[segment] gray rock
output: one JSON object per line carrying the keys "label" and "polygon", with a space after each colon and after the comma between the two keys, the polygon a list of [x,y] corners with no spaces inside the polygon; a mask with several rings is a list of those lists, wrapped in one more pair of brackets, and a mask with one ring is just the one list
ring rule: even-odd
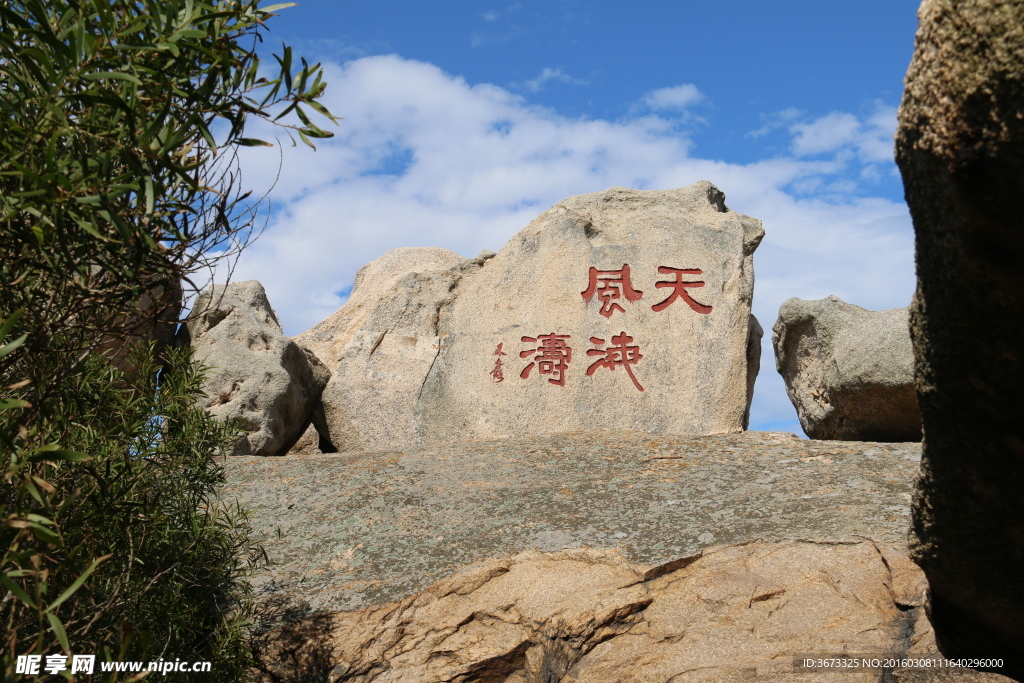
{"label": "gray rock", "polygon": [[791,434],[758,432],[702,437],[667,436],[605,431],[422,445],[398,451],[227,460],[228,480],[222,495],[250,509],[252,527],[261,539],[272,563],[251,581],[261,597],[293,613],[354,609],[400,600],[471,563],[527,550],[557,551],[570,548],[619,549],[630,562],[657,564],[686,556],[714,543],[803,541],[844,542],[873,538],[877,543],[905,549],[911,486],[920,457],[920,443],[888,444],[803,440]]}
{"label": "gray rock", "polygon": [[304,349],[285,335],[260,283],[254,280],[213,287],[200,293],[185,324],[183,340],[192,345],[195,357],[212,368],[204,381],[205,400],[204,407],[218,418],[239,420],[246,433],[235,444],[231,455],[281,455],[287,452],[307,427],[330,373],[311,351]]}
{"label": "gray rock", "polygon": [[399,447],[410,444],[585,429],[636,429],[654,433],[704,434],[737,432],[745,429],[760,347],[760,327],[750,314],[753,280],[752,255],[764,233],[758,220],[727,210],[722,192],[705,180],[686,188],[664,191],[639,191],[620,188],[569,198],[541,215],[495,254],[489,252],[445,270],[415,270],[396,280],[354,323],[323,399],[331,440],[340,451]]}
{"label": "gray rock", "polygon": [[836,296],[810,301],[793,298],[783,303],[772,331],[777,370],[784,378],[788,395],[797,411],[803,429],[809,438],[888,442],[921,440],[921,417],[914,388],[913,357],[908,326],[908,308],[872,311],[844,302]]}
{"label": "gray rock", "polygon": [[920,23],[899,115],[896,150],[915,231],[918,286],[911,310],[911,329],[917,364],[917,389],[923,417],[925,450],[914,508],[912,554],[930,579],[934,625],[944,653],[995,653],[1016,658],[1016,677],[1024,680],[1024,507],[1021,503],[1024,480],[1024,248],[1024,3],[987,0],[926,0],[919,10]]}

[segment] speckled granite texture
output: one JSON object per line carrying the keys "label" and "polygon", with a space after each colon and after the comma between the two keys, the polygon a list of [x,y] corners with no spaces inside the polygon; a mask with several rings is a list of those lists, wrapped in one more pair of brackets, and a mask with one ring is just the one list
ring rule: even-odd
{"label": "speckled granite texture", "polygon": [[590,432],[426,445],[402,451],[268,458],[228,457],[228,483],[222,494],[250,509],[254,528],[263,540],[271,564],[252,580],[261,600],[274,607],[278,623],[329,610],[350,610],[403,598],[473,562],[534,548],[547,551],[581,547],[620,549],[629,561],[652,565],[685,556],[709,545],[750,540],[859,540],[866,536],[881,544],[905,547],[911,488],[920,458],[920,444],[810,441],[786,433],[754,432],[724,436],[654,436],[633,432]]}

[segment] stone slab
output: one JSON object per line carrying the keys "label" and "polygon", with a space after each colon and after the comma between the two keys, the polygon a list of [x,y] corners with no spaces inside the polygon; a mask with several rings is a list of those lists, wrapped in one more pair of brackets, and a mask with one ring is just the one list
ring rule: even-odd
{"label": "stone slab", "polygon": [[707,437],[655,436],[633,432],[588,432],[427,445],[397,451],[273,458],[235,457],[227,459],[228,482],[222,494],[251,509],[253,527],[263,540],[271,565],[252,580],[261,598],[285,606],[292,620],[314,613],[383,604],[412,594],[474,562],[531,549],[550,551],[583,547],[619,549],[630,563],[656,564],[689,555],[710,545],[759,539],[768,542],[791,540],[858,541],[868,537],[883,545],[905,548],[911,489],[920,456],[921,444],[807,441],[786,433],[755,432]]}

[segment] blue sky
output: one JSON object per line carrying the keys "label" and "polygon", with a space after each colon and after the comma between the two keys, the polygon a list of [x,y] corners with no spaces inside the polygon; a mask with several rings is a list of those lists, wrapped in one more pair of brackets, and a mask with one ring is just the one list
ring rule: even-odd
{"label": "blue sky", "polygon": [[358,266],[398,246],[442,246],[472,257],[482,248],[496,249],[543,210],[567,196],[622,185],[644,189],[679,187],[707,178],[724,190],[730,208],[763,219],[767,235],[756,255],[755,312],[767,333],[752,414],[752,428],[801,432],[771,355],[770,331],[780,304],[791,295],[811,300],[833,294],[871,310],[907,306],[914,285],[912,231],[891,151],[896,112],[913,46],[917,3],[905,0],[834,3],[804,0],[622,3],[559,0],[512,2],[346,2],[305,0],[271,21],[267,53],[285,41],[298,53],[326,65],[329,84],[325,103],[344,119],[317,153],[283,144],[280,152],[248,149],[243,159],[247,182],[260,191],[271,185],[282,160],[280,177],[270,196],[274,209],[264,236],[242,255],[233,279],[261,279],[289,335],[301,332],[342,306]]}

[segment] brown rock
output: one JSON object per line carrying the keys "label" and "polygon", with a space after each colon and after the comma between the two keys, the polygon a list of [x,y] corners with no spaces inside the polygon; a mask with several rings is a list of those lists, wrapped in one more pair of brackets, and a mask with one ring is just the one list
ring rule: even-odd
{"label": "brown rock", "polygon": [[918,394],[924,425],[924,458],[913,511],[912,556],[924,568],[930,583],[933,624],[945,653],[978,656],[988,653],[1015,659],[1017,676],[1024,678],[1024,506],[1020,503],[1024,482],[1024,345],[1024,3],[989,0],[926,0],[920,7],[916,45],[899,114],[896,150],[915,230],[918,285],[911,311]]}
{"label": "brown rock", "polygon": [[[507,683],[619,683],[744,680],[756,677],[774,680],[806,680],[793,661],[801,654],[880,653],[899,655],[929,647],[927,627],[920,625],[924,608],[903,604],[893,587],[909,578],[892,572],[894,550],[886,555],[870,541],[849,544],[793,543],[720,546],[656,567],[629,564],[614,552],[583,549],[546,554],[533,551],[485,562],[401,601],[360,611],[328,614],[275,630],[265,636],[257,656],[263,681],[399,682],[500,681]],[[873,670],[860,673],[813,673],[813,681],[877,681],[882,671]],[[905,634],[917,624],[919,640],[912,644]],[[913,566],[903,561],[901,571]]]}
{"label": "brown rock", "polygon": [[907,309],[871,311],[844,302],[835,295],[821,300],[807,301],[794,298],[785,302],[780,309],[773,336],[777,370],[784,378],[788,395],[796,410],[805,433],[812,439],[895,442],[921,441],[921,418],[915,391],[913,371],[913,353],[910,341]]}

